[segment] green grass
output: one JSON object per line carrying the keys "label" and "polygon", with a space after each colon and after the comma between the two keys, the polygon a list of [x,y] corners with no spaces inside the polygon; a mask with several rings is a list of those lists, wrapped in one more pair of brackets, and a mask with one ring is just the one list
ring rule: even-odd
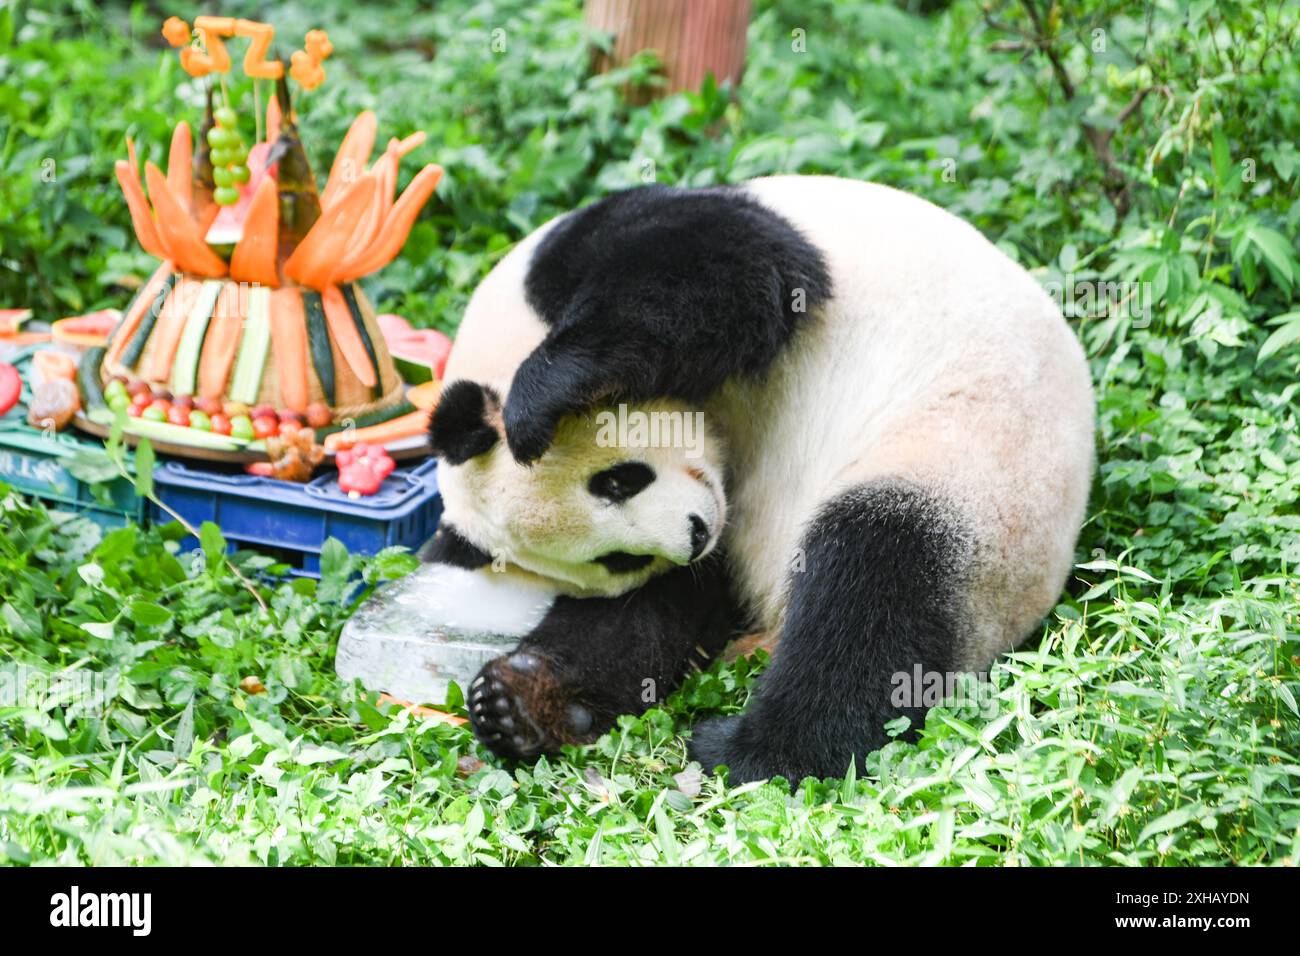
{"label": "green grass", "polygon": [[[321,169],[355,109],[376,106],[383,135],[429,130],[419,160],[443,162],[449,177],[400,258],[367,289],[384,308],[451,330],[473,286],[512,242],[551,215],[653,171],[661,181],[698,184],[791,170],[871,178],[913,190],[969,218],[1048,284],[1064,280],[1136,282],[1152,304],[1147,319],[1079,307],[1067,310],[1091,356],[1099,403],[1099,473],[1070,591],[1036,637],[993,667],[985,708],[934,710],[918,745],[891,744],[840,780],[731,788],[686,763],[682,734],[696,718],[742,707],[758,662],[714,666],[660,707],[584,749],[513,771],[486,759],[466,730],[411,718],[338,681],[331,664],[350,574],[374,583],[410,569],[406,554],[360,559],[328,548],[322,580],[261,587],[263,610],[237,579],[211,526],[199,552],[180,552],[177,527],[109,533],[0,492],[0,860],[96,863],[859,863],[1207,865],[1300,863],[1300,508],[1297,192],[1300,89],[1295,10],[1156,2],[1149,20],[1106,2],[1066,4],[1048,40],[1073,81],[1068,101],[1044,56],[989,48],[1034,27],[1017,4],[997,3],[990,29],[976,4],[961,1],[923,18],[883,5],[757,3],[745,82],[735,103],[711,88],[630,110],[619,101],[616,78],[589,78],[576,0],[518,1],[413,11],[313,14],[289,3],[271,17],[289,36],[325,24],[339,47],[326,85],[302,105],[307,144]],[[175,66],[143,11],[70,4],[0,9],[0,186],[0,301],[56,314],[122,301],[121,277],[146,273],[110,175],[126,131],[161,160],[170,121],[186,112]],[[1113,134],[1114,171],[1108,174],[1081,128],[1109,129],[1139,89],[1155,89]],[[234,559],[246,576],[268,569],[269,559],[243,553]],[[507,52],[491,52],[494,28],[506,29]],[[791,50],[793,29],[806,30],[807,53]],[[59,172],[51,182],[36,174],[50,158]],[[41,683],[17,694],[18,673]],[[394,47],[388,35],[429,39]]]}

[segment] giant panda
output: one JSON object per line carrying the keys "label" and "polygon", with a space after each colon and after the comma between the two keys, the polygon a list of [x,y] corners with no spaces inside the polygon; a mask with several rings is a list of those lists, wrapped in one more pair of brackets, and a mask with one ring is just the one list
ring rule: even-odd
{"label": "giant panda", "polygon": [[[921,697],[898,698],[899,676],[980,671],[1032,632],[1058,599],[1071,564],[1094,468],[1094,405],[1086,358],[1055,304],[1031,276],[968,224],[925,200],[881,185],[822,176],[780,176],[709,188],[643,187],[616,193],[543,225],[513,248],[478,286],[463,317],[430,430],[444,504],[443,524],[424,554],[432,561],[543,578],[562,594],[514,652],[488,662],[469,687],[467,705],[476,736],[501,756],[524,759],[595,739],[625,713],[642,712],[742,631],[773,634],[772,656],[743,713],[702,722],[691,732],[690,753],[708,771],[725,764],[733,782],[773,777],[837,776],[887,740],[885,725],[901,715],[923,722]],[[697,423],[688,440],[610,440],[614,412],[628,420]]]}

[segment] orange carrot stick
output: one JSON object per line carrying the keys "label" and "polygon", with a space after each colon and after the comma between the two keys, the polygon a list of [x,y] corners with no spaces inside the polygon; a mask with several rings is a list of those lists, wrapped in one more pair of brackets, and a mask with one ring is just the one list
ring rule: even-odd
{"label": "orange carrot stick", "polygon": [[153,306],[155,298],[174,270],[174,265],[169,261],[164,261],[144,284],[129,309],[113,333],[110,344],[103,360],[104,364],[116,362],[135,333],[145,313]]}
{"label": "orange carrot stick", "polygon": [[321,198],[322,208],[328,208],[333,200],[341,197],[345,190],[363,174],[372,151],[377,131],[377,120],[373,111],[365,110],[355,118],[337,153]]}
{"label": "orange carrot stick", "polygon": [[162,382],[169,378],[177,349],[190,312],[203,285],[201,281],[186,278],[182,276],[177,281],[161,308],[149,342],[149,355],[147,361],[140,370],[141,377],[148,381]]}
{"label": "orange carrot stick", "polygon": [[199,363],[198,378],[198,394],[204,398],[218,399],[223,394],[238,351],[244,318],[239,285],[228,281],[223,287],[206,333]]}
{"label": "orange carrot stick", "polygon": [[270,319],[273,353],[275,357],[277,378],[282,402],[287,408],[304,413],[310,401],[308,374],[309,359],[305,317],[301,290],[294,288],[280,288],[272,292],[270,302]]}
{"label": "orange carrot stick", "polygon": [[157,218],[160,233],[164,238],[173,259],[182,270],[213,278],[223,277],[227,271],[226,263],[210,249],[198,234],[192,221],[171,192],[161,171],[149,161],[145,166],[148,190]]}
{"label": "orange carrot stick", "polygon": [[376,178],[367,175],[355,181],[316,222],[298,248],[285,264],[285,274],[295,278],[302,284],[323,291],[344,253],[354,224],[362,218],[377,186]]}
{"label": "orange carrot stick", "polygon": [[276,181],[267,175],[261,181],[247,210],[242,238],[236,245],[230,261],[230,276],[239,281],[255,282],[273,289],[279,285],[276,264],[278,252],[278,199]]}
{"label": "orange carrot stick", "polygon": [[142,248],[150,255],[162,259],[169,258],[167,248],[159,232],[149,205],[132,166],[127,160],[117,160],[114,165],[117,178],[127,202],[135,233]]}
{"label": "orange carrot stick", "polygon": [[184,209],[189,212],[192,206],[192,140],[189,124],[182,119],[175,127],[170,146],[167,170],[167,181],[172,193]]}
{"label": "orange carrot stick", "polygon": [[363,443],[373,445],[377,444],[381,445],[424,433],[428,428],[429,410],[418,410],[399,416],[378,424],[361,428],[333,432],[325,437],[323,444],[327,451],[338,451]]}
{"label": "orange carrot stick", "polygon": [[371,245],[362,259],[349,265],[345,273],[337,277],[339,281],[349,281],[378,270],[389,263],[400,251],[406,240],[418,214],[433,192],[442,174],[442,168],[434,163],[423,168],[411,182],[391,209],[377,238]]}
{"label": "orange carrot stick", "polygon": [[400,699],[394,698],[387,694],[381,693],[375,702],[377,706],[388,704],[395,704],[415,716],[430,718],[440,722],[458,726],[467,723],[467,719],[428,707],[411,703]]}
{"label": "orange carrot stick", "polygon": [[322,292],[322,304],[330,336],[361,384],[372,388],[377,382],[375,371],[342,292],[336,285],[328,285]]}

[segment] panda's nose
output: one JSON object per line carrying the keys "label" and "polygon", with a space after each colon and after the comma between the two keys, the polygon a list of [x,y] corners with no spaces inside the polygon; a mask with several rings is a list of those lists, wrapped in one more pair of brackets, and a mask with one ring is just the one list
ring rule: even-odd
{"label": "panda's nose", "polygon": [[691,514],[689,520],[691,527],[691,562],[701,555],[708,543],[709,533],[707,525],[699,515]]}

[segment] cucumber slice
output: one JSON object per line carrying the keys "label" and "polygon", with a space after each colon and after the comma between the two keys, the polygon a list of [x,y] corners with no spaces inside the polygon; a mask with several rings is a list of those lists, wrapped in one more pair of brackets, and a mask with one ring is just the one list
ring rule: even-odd
{"label": "cucumber slice", "polygon": [[302,293],[310,353],[327,402],[332,407],[335,402],[335,374],[333,356],[320,293],[303,288]]}
{"label": "cucumber slice", "polygon": [[187,320],[173,362],[169,385],[175,395],[192,395],[196,387],[198,365],[202,347],[212,313],[220,296],[224,283],[221,279],[205,280]]}
{"label": "cucumber slice", "polygon": [[123,366],[133,369],[138,361],[155,325],[164,303],[173,290],[177,275],[173,272],[166,277],[148,308],[123,352],[120,360]]}
{"label": "cucumber slice", "polygon": [[348,283],[342,286],[342,292],[357,330],[365,348],[372,368],[375,374],[375,384],[372,389],[372,396],[379,399],[383,394],[382,376],[374,346],[365,324],[357,298],[357,292],[353,283]]}
{"label": "cucumber slice", "polygon": [[252,405],[257,402],[271,338],[269,308],[270,289],[258,286],[249,290],[248,313],[245,321],[239,352],[228,393],[232,400]]}
{"label": "cucumber slice", "polygon": [[78,384],[80,388],[82,403],[88,415],[96,409],[106,408],[100,378],[100,366],[107,349],[102,346],[87,348],[82,356],[78,368]]}
{"label": "cucumber slice", "polygon": [[[389,420],[415,411],[416,407],[408,401],[403,399],[392,406],[361,415],[348,420],[351,425],[356,428],[364,428],[380,424]],[[315,429],[316,438],[320,440],[332,433],[342,431],[346,426],[341,423],[332,423],[331,425]]]}

